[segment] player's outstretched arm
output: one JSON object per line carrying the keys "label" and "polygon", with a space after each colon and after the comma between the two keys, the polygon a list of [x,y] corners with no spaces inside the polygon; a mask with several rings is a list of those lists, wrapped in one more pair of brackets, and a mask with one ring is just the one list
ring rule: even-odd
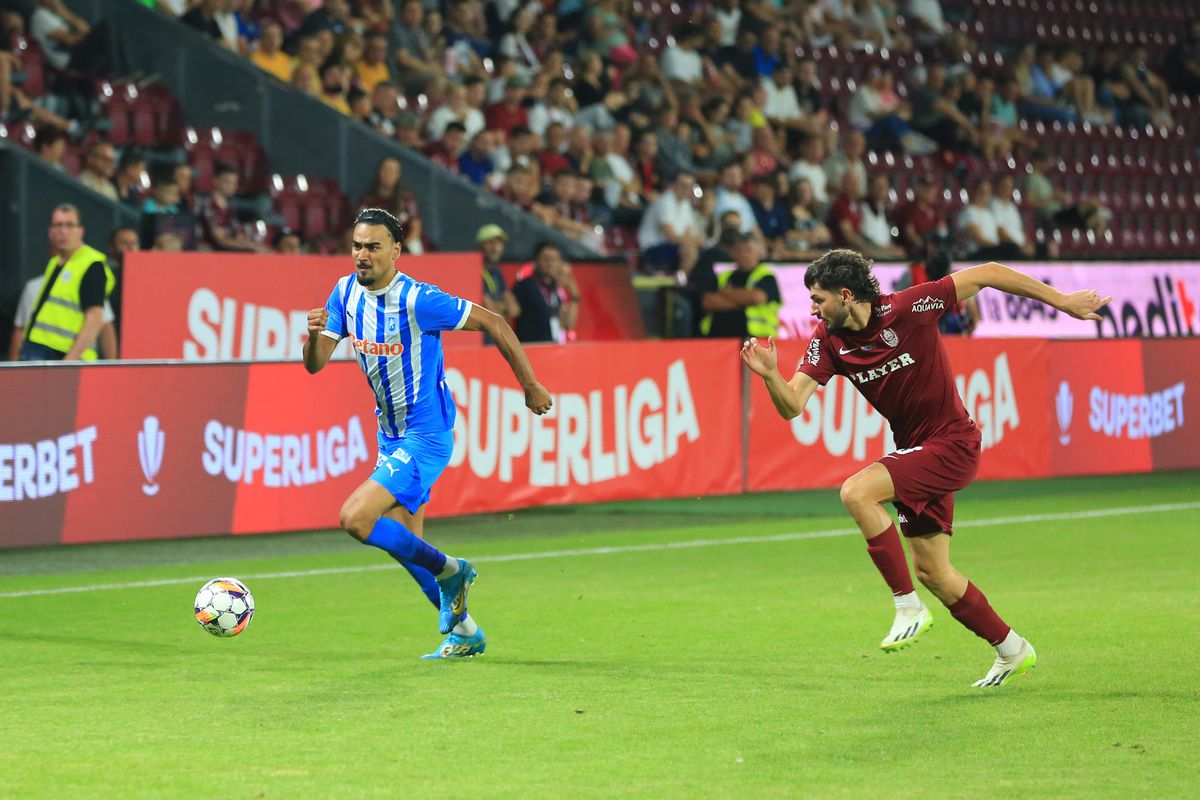
{"label": "player's outstretched arm", "polygon": [[743,343],[741,354],[742,361],[756,374],[761,376],[778,413],[785,419],[792,419],[801,413],[818,385],[814,379],[805,373],[797,372],[789,381],[785,381],[778,370],[778,356],[774,338],[768,337],[768,348],[761,347],[755,337]]}
{"label": "player's outstretched arm", "polygon": [[955,272],[951,276],[955,285],[957,298],[961,301],[972,297],[985,287],[1040,301],[1081,320],[1098,320],[1102,318],[1095,311],[1112,301],[1112,296],[1102,298],[1093,290],[1081,290],[1065,294],[1031,276],[997,263],[992,262]]}
{"label": "player's outstretched arm", "polygon": [[483,331],[489,335],[504,356],[525,393],[527,407],[534,413],[540,415],[547,413],[553,405],[549,392],[537,381],[532,367],[524,350],[512,329],[504,318],[478,305],[473,305],[467,320],[463,327],[464,330]]}
{"label": "player's outstretched arm", "polygon": [[339,340],[323,334],[325,330],[329,314],[325,307],[309,310],[307,321],[308,338],[304,345],[303,352],[305,368],[311,375],[319,372],[328,362]]}

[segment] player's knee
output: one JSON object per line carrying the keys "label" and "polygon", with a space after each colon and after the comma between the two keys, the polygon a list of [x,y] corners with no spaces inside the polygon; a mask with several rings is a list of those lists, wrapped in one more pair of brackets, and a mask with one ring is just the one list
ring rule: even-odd
{"label": "player's knee", "polygon": [[840,499],[843,505],[848,509],[852,509],[867,502],[862,481],[856,476],[852,476],[843,483],[840,490]]}
{"label": "player's knee", "polygon": [[914,573],[921,584],[932,590],[946,583],[953,574],[953,569],[947,564],[917,560],[914,564]]}
{"label": "player's knee", "polygon": [[369,536],[375,520],[367,518],[360,507],[351,500],[347,500],[343,505],[339,513],[339,526],[360,541],[364,540]]}

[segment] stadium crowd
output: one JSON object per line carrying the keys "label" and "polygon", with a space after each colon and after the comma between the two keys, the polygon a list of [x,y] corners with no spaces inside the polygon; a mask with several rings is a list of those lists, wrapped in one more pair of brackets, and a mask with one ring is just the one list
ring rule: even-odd
{"label": "stadium crowd", "polygon": [[[1186,4],[1163,4],[1136,36],[1039,25],[1039,43],[1012,27],[1017,14],[1056,4],[1019,0],[1004,12],[991,0],[944,4],[938,0],[730,0],[670,4],[644,0],[494,0],[142,0],[276,77],[603,253],[622,255],[646,272],[686,273],[731,230],[757,243],[760,258],[808,260],[833,247],[853,247],[876,259],[926,261],[936,254],[969,260],[1057,257],[1064,243],[1106,244],[1138,204],[1090,175],[1155,173],[1163,180],[1144,194],[1150,210],[1195,214],[1197,195],[1190,184],[1195,132],[1174,114],[1200,90],[1200,19],[1188,19]],[[141,214],[141,247],[256,252],[341,251],[350,204],[386,207],[403,222],[408,253],[438,247],[423,233],[421,200],[405,187],[399,160],[384,158],[364,196],[347,199],[335,185],[321,195],[332,211],[319,226],[282,212],[282,178],[220,160],[221,153],[252,152],[258,142],[230,142],[204,165],[196,160],[197,131],[148,147],[118,146],[103,104],[113,94],[155,90],[154,76],[124,74],[120,51],[57,0],[2,0],[0,74],[1,133],[29,144],[46,163]],[[1165,158],[1149,163],[1144,153],[1087,160],[1079,144],[1139,134]],[[1175,245],[1195,245],[1191,227],[1170,233]],[[29,68],[38,60],[47,74],[31,82]],[[1152,251],[1163,237],[1135,241]]]}

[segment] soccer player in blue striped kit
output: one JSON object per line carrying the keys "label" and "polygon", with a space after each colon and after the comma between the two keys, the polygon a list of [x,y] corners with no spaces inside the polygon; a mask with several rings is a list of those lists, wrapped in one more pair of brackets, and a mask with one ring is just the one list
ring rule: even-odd
{"label": "soccer player in blue striped kit", "polygon": [[357,271],[338,280],[324,308],[313,309],[308,315],[308,339],[304,347],[305,368],[313,375],[324,367],[341,339],[351,338],[357,360],[376,396],[379,449],[375,471],[345,501],[339,515],[340,526],[357,539],[387,552],[411,573],[428,599],[439,608],[439,631],[446,637],[441,646],[424,658],[465,658],[481,653],[487,648],[484,633],[467,612],[467,596],[477,572],[467,559],[448,557],[422,539],[424,512],[432,487],[451,459],[456,408],[445,380],[441,332],[451,330],[485,331],[495,342],[525,392],[526,405],[534,414],[545,414],[553,406],[549,393],[539,382],[517,338],[503,318],[475,304],[416,281],[397,270],[402,238],[401,223],[387,211],[368,207],[356,217],[351,250]]}

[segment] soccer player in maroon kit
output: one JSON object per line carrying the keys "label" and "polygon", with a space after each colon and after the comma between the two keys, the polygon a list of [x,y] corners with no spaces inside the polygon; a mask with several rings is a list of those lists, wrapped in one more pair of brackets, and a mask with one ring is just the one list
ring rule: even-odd
{"label": "soccer player in maroon kit", "polygon": [[843,482],[840,498],[866,538],[868,553],[892,591],[896,609],[894,624],[880,647],[890,653],[912,644],[932,623],[932,616],[915,592],[900,538],[883,503],[892,502],[909,545],[917,578],[964,626],[996,648],[994,665],[974,687],[998,686],[1036,665],[1035,649],[998,616],[979,589],[953,567],[949,559],[954,494],[970,484],[979,468],[981,435],[959,398],[936,322],[941,315],[986,287],[1041,301],[1080,320],[1099,319],[1095,311],[1112,300],[1087,289],[1065,294],[1029,276],[996,263],[983,264],[891,294],[883,294],[866,258],[853,250],[833,250],[810,265],[805,276],[814,315],[820,318],[806,353],[789,381],[779,373],[776,347],[772,338],[765,349],[753,338],[743,344],[741,358],[763,380],[777,410],[786,420],[799,416],[815,389],[837,374],[846,375],[869,402],[890,422],[898,448]]}

